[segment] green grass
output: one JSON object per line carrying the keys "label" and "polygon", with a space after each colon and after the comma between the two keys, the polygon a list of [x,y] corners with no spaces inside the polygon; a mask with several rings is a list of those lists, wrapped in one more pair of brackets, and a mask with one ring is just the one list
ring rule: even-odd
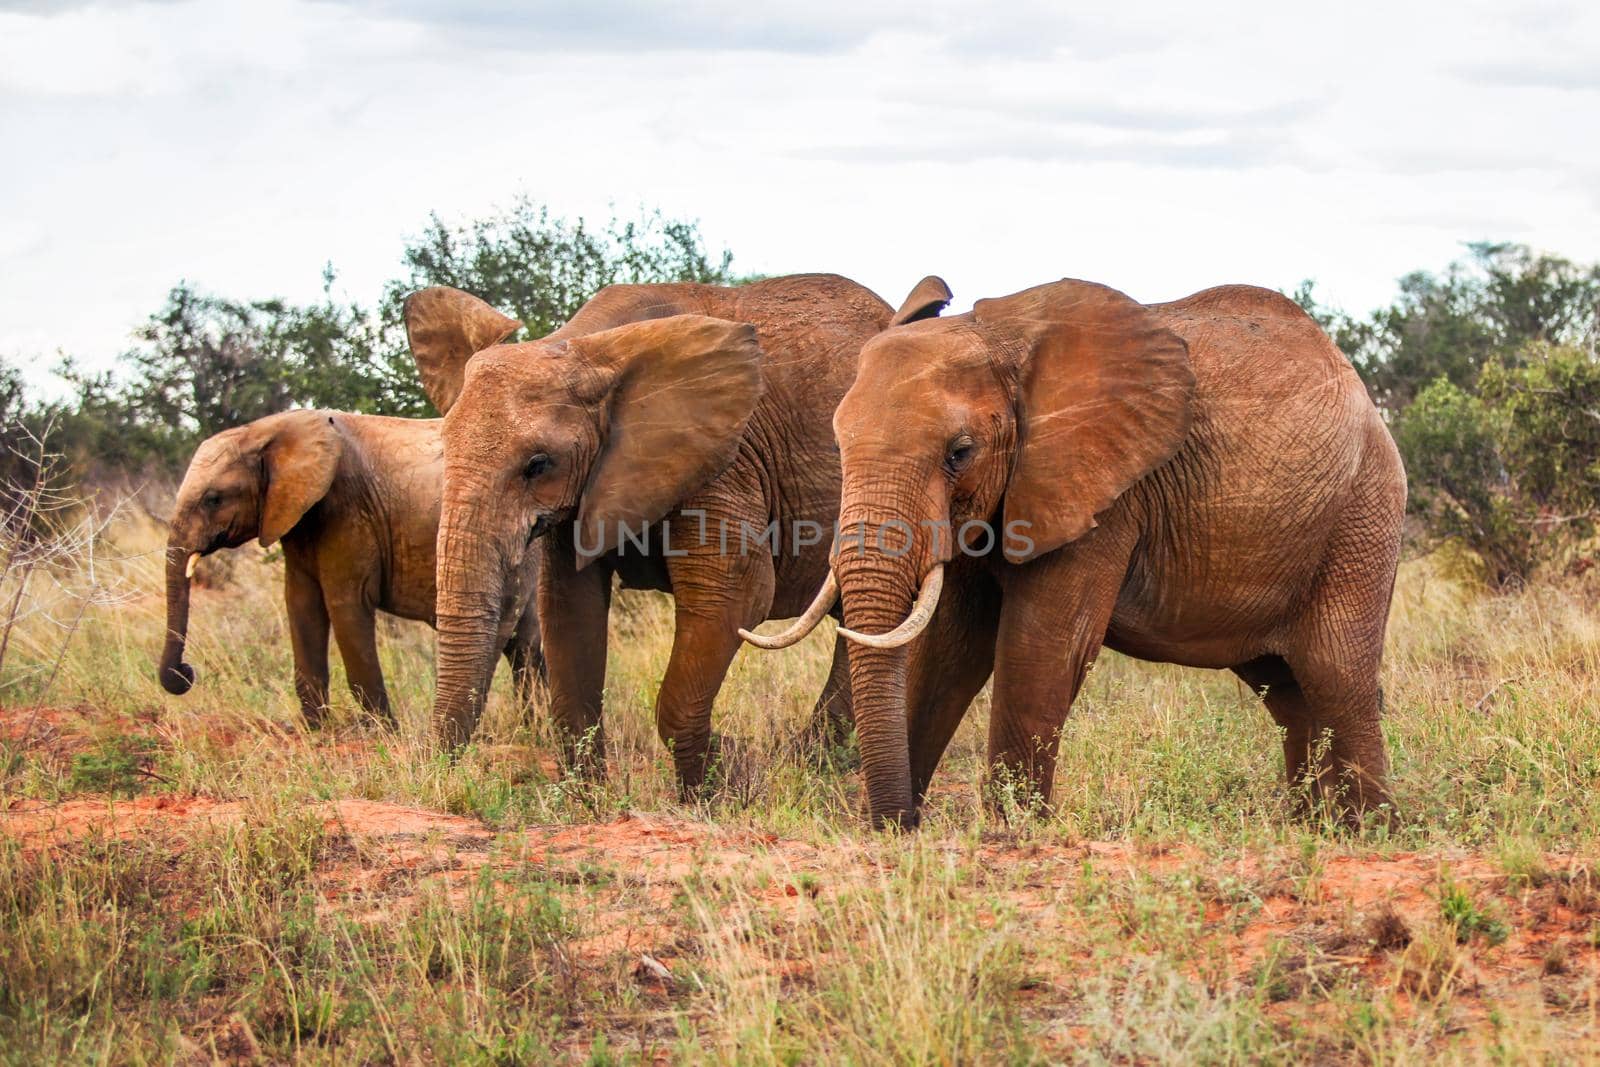
{"label": "green grass", "polygon": [[[200,680],[184,699],[163,694],[153,673],[163,625],[157,530],[131,521],[117,528],[113,572],[135,599],[87,610],[70,636],[41,613],[17,626],[1,686],[0,810],[92,797],[117,806],[197,796],[241,804],[236,820],[114,837],[75,836],[47,849],[0,832],[0,1062],[185,1062],[215,1059],[323,1062],[1033,1063],[1578,1062],[1595,1055],[1600,848],[1600,620],[1591,586],[1549,585],[1498,598],[1472,594],[1425,560],[1405,565],[1395,601],[1385,675],[1388,739],[1401,824],[1354,831],[1293,814],[1271,718],[1231,676],[1101,657],[1063,738],[1053,812],[999,821],[980,804],[987,695],[965,719],[942,766],[919,834],[883,837],[864,830],[860,777],[839,765],[820,769],[791,749],[827,670],[831,633],[781,654],[740,653],[717,708],[727,761],[709,800],[681,806],[650,710],[669,647],[670,601],[655,595],[623,594],[614,617],[606,700],[609,777],[600,785],[561,778],[547,717],[522,721],[500,676],[478,738],[457,760],[436,756],[426,742],[433,635],[424,627],[385,620],[379,642],[401,729],[392,735],[362,723],[335,667],[333,727],[314,737],[299,728],[281,605],[281,564],[250,547],[202,567],[189,652]],[[454,814],[486,829],[483,840],[363,838],[327,822],[328,804],[354,798]],[[580,842],[640,815],[727,834],[623,854]],[[1351,896],[1363,867],[1402,874],[1411,897]],[[329,896],[329,871],[365,871],[377,880],[359,897]],[[29,594],[68,619],[65,574]],[[669,980],[639,961],[659,953]]]}

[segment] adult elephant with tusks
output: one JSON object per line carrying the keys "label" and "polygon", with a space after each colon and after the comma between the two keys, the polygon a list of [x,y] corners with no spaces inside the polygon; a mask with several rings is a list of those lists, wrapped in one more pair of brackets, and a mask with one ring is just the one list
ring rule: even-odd
{"label": "adult elephant with tusks", "polygon": [[990,777],[1019,784],[1048,804],[1061,730],[1088,666],[1102,645],[1144,659],[1231,670],[1260,692],[1282,732],[1287,775],[1351,816],[1388,802],[1378,670],[1398,554],[1407,483],[1397,450],[1351,365],[1301,309],[1278,293],[1241,285],[1210,289],[1175,302],[1147,306],[1101,284],[1067,279],[975,305],[973,312],[890,329],[864,346],[858,376],[833,419],[842,456],[841,532],[813,618],[842,596],[858,733],[873,824],[914,826],[933,771],[971,700],[993,674],[989,743]]}
{"label": "adult elephant with tusks", "polygon": [[[603,770],[602,699],[613,576],[632,587],[669,591],[676,601],[673,647],[656,703],[657,732],[669,746],[686,795],[702,787],[710,748],[712,704],[740,643],[738,628],[799,614],[828,570],[828,548],[839,502],[839,460],[829,420],[855,375],[861,344],[889,326],[939,312],[950,296],[937,278],[921,282],[898,313],[868,290],[837,275],[797,275],[728,288],[690,283],[607,286],[559,330],[533,342],[490,347],[520,325],[469,294],[442,286],[410,295],[404,313],[410,344],[430,398],[445,415],[444,499],[438,542],[438,675],[434,722],[440,743],[453,748],[469,740],[482,707],[484,664],[495,654],[490,625],[501,588],[531,551],[542,569],[537,594],[552,710],[569,764],[593,773]],[[817,729],[835,737],[850,728],[847,657],[841,644],[812,720]]]}

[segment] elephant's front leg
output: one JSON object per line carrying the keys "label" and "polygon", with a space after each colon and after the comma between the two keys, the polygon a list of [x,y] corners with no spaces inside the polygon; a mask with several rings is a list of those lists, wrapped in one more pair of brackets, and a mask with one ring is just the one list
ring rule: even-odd
{"label": "elephant's front leg", "polygon": [[318,729],[327,711],[329,680],[329,617],[320,585],[314,577],[291,563],[286,567],[285,596],[294,665],[294,684],[304,720],[309,728]]}
{"label": "elephant's front leg", "polygon": [[1061,731],[1089,667],[1102,646],[1131,553],[1132,537],[1102,526],[1075,543],[1023,567],[1006,567],[1002,579],[1003,598],[996,645],[995,678],[989,736],[989,802],[996,807],[1004,790],[1021,790],[1018,800],[1025,805],[1050,804]]}
{"label": "elephant's front leg", "polygon": [[692,547],[685,556],[668,557],[668,567],[676,608],[674,641],[670,659],[656,702],[657,733],[671,749],[682,795],[688,800],[698,796],[704,784],[711,743],[711,721],[714,702],[729,668],[742,643],[738,628],[756,626],[768,616],[775,586],[772,559],[760,545],[743,554],[732,547],[725,555],[715,545]]}
{"label": "elephant's front leg", "polygon": [[333,631],[346,671],[348,683],[352,693],[363,710],[393,728],[396,722],[389,703],[377,647],[375,609],[359,602],[348,601],[331,605]]}
{"label": "elephant's front leg", "polygon": [[593,779],[604,776],[605,748],[602,716],[612,572],[603,562],[595,562],[579,573],[569,527],[537,542],[540,558],[537,603],[551,714],[561,738],[564,767]]}
{"label": "elephant's front leg", "polygon": [[956,560],[947,566],[946,586],[936,613],[921,637],[911,646],[907,672],[907,726],[913,803],[920,809],[935,770],[964,715],[994,670],[996,638],[1000,607],[999,591],[987,573],[967,560]]}

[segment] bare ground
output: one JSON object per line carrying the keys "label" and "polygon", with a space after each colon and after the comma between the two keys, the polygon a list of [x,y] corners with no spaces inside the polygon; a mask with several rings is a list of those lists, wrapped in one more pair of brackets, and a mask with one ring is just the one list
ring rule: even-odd
{"label": "bare ground", "polygon": [[[1306,983],[1330,983],[1332,970],[1348,970],[1405,1003],[1413,993],[1429,999],[1448,981],[1458,1027],[1482,1028],[1496,1004],[1538,998],[1592,1018],[1599,961],[1589,935],[1600,903],[1585,871],[1561,855],[1546,856],[1539,884],[1511,885],[1491,858],[1467,852],[1330,855],[1308,868],[1299,855],[1256,853],[1218,863],[1191,848],[1094,841],[1052,846],[930,841],[927,847],[954,860],[1013,875],[1003,897],[1034,943],[1085,944],[1086,916],[1073,901],[1088,871],[1118,883],[1199,885],[1210,954],[1197,957],[1197,968],[1220,952],[1231,982],[1261,982],[1267,966],[1284,989],[1279,1012],[1316,1011],[1298,996]],[[769,918],[758,954],[784,979],[805,981],[817,959],[783,939],[822,899],[874,880],[881,874],[872,843],[823,846],[661,814],[633,814],[603,823],[538,827],[500,834],[476,819],[369,800],[344,799],[320,809],[326,838],[313,879],[323,907],[378,924],[400,917],[430,883],[460,894],[483,866],[530,868],[580,899],[581,935],[564,946],[572,966],[628,971],[664,1012],[695,967],[703,931],[675,902],[690,880],[741,885],[749,903]],[[59,848],[88,837],[141,837],[181,851],[199,828],[236,825],[250,816],[243,801],[164,794],[134,797],[80,796],[59,803],[15,802],[0,815],[0,830],[30,850]],[[1441,883],[1447,879],[1475,898],[1492,900],[1508,934],[1499,945],[1469,938],[1448,961],[1415,958],[1413,937],[1439,923]],[[1061,1014],[1060,1039],[1069,1046],[1079,1034],[1070,1017],[1079,983],[1107,962],[1084,950],[1076,957],[1041,953],[1020,993],[1035,1019]],[[989,901],[994,889],[973,887]]]}

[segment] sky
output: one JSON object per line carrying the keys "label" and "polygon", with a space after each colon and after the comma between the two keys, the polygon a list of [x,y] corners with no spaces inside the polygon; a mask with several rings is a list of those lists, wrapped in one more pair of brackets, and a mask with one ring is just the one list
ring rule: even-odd
{"label": "sky", "polygon": [[86,3],[0,0],[0,355],[41,381],[61,351],[94,368],[110,366],[178,280],[233,298],[317,299],[326,262],[338,270],[337,292],[370,305],[431,213],[459,223],[508,207],[523,193],[562,215],[599,219],[651,209],[696,220],[711,247],[732,249],[740,272],[838,271],[896,303],[923,274],[940,273],[956,292],[955,308],[1063,276],[1095,279],[1152,302],[1229,281],[1289,289],[1311,277],[1325,299],[1359,312],[1384,302],[1407,270],[1444,267],[1469,240],[1514,240],[1589,263],[1600,258],[1600,3],[1572,2],[1082,4],[929,0],[761,2],[286,0]]}

